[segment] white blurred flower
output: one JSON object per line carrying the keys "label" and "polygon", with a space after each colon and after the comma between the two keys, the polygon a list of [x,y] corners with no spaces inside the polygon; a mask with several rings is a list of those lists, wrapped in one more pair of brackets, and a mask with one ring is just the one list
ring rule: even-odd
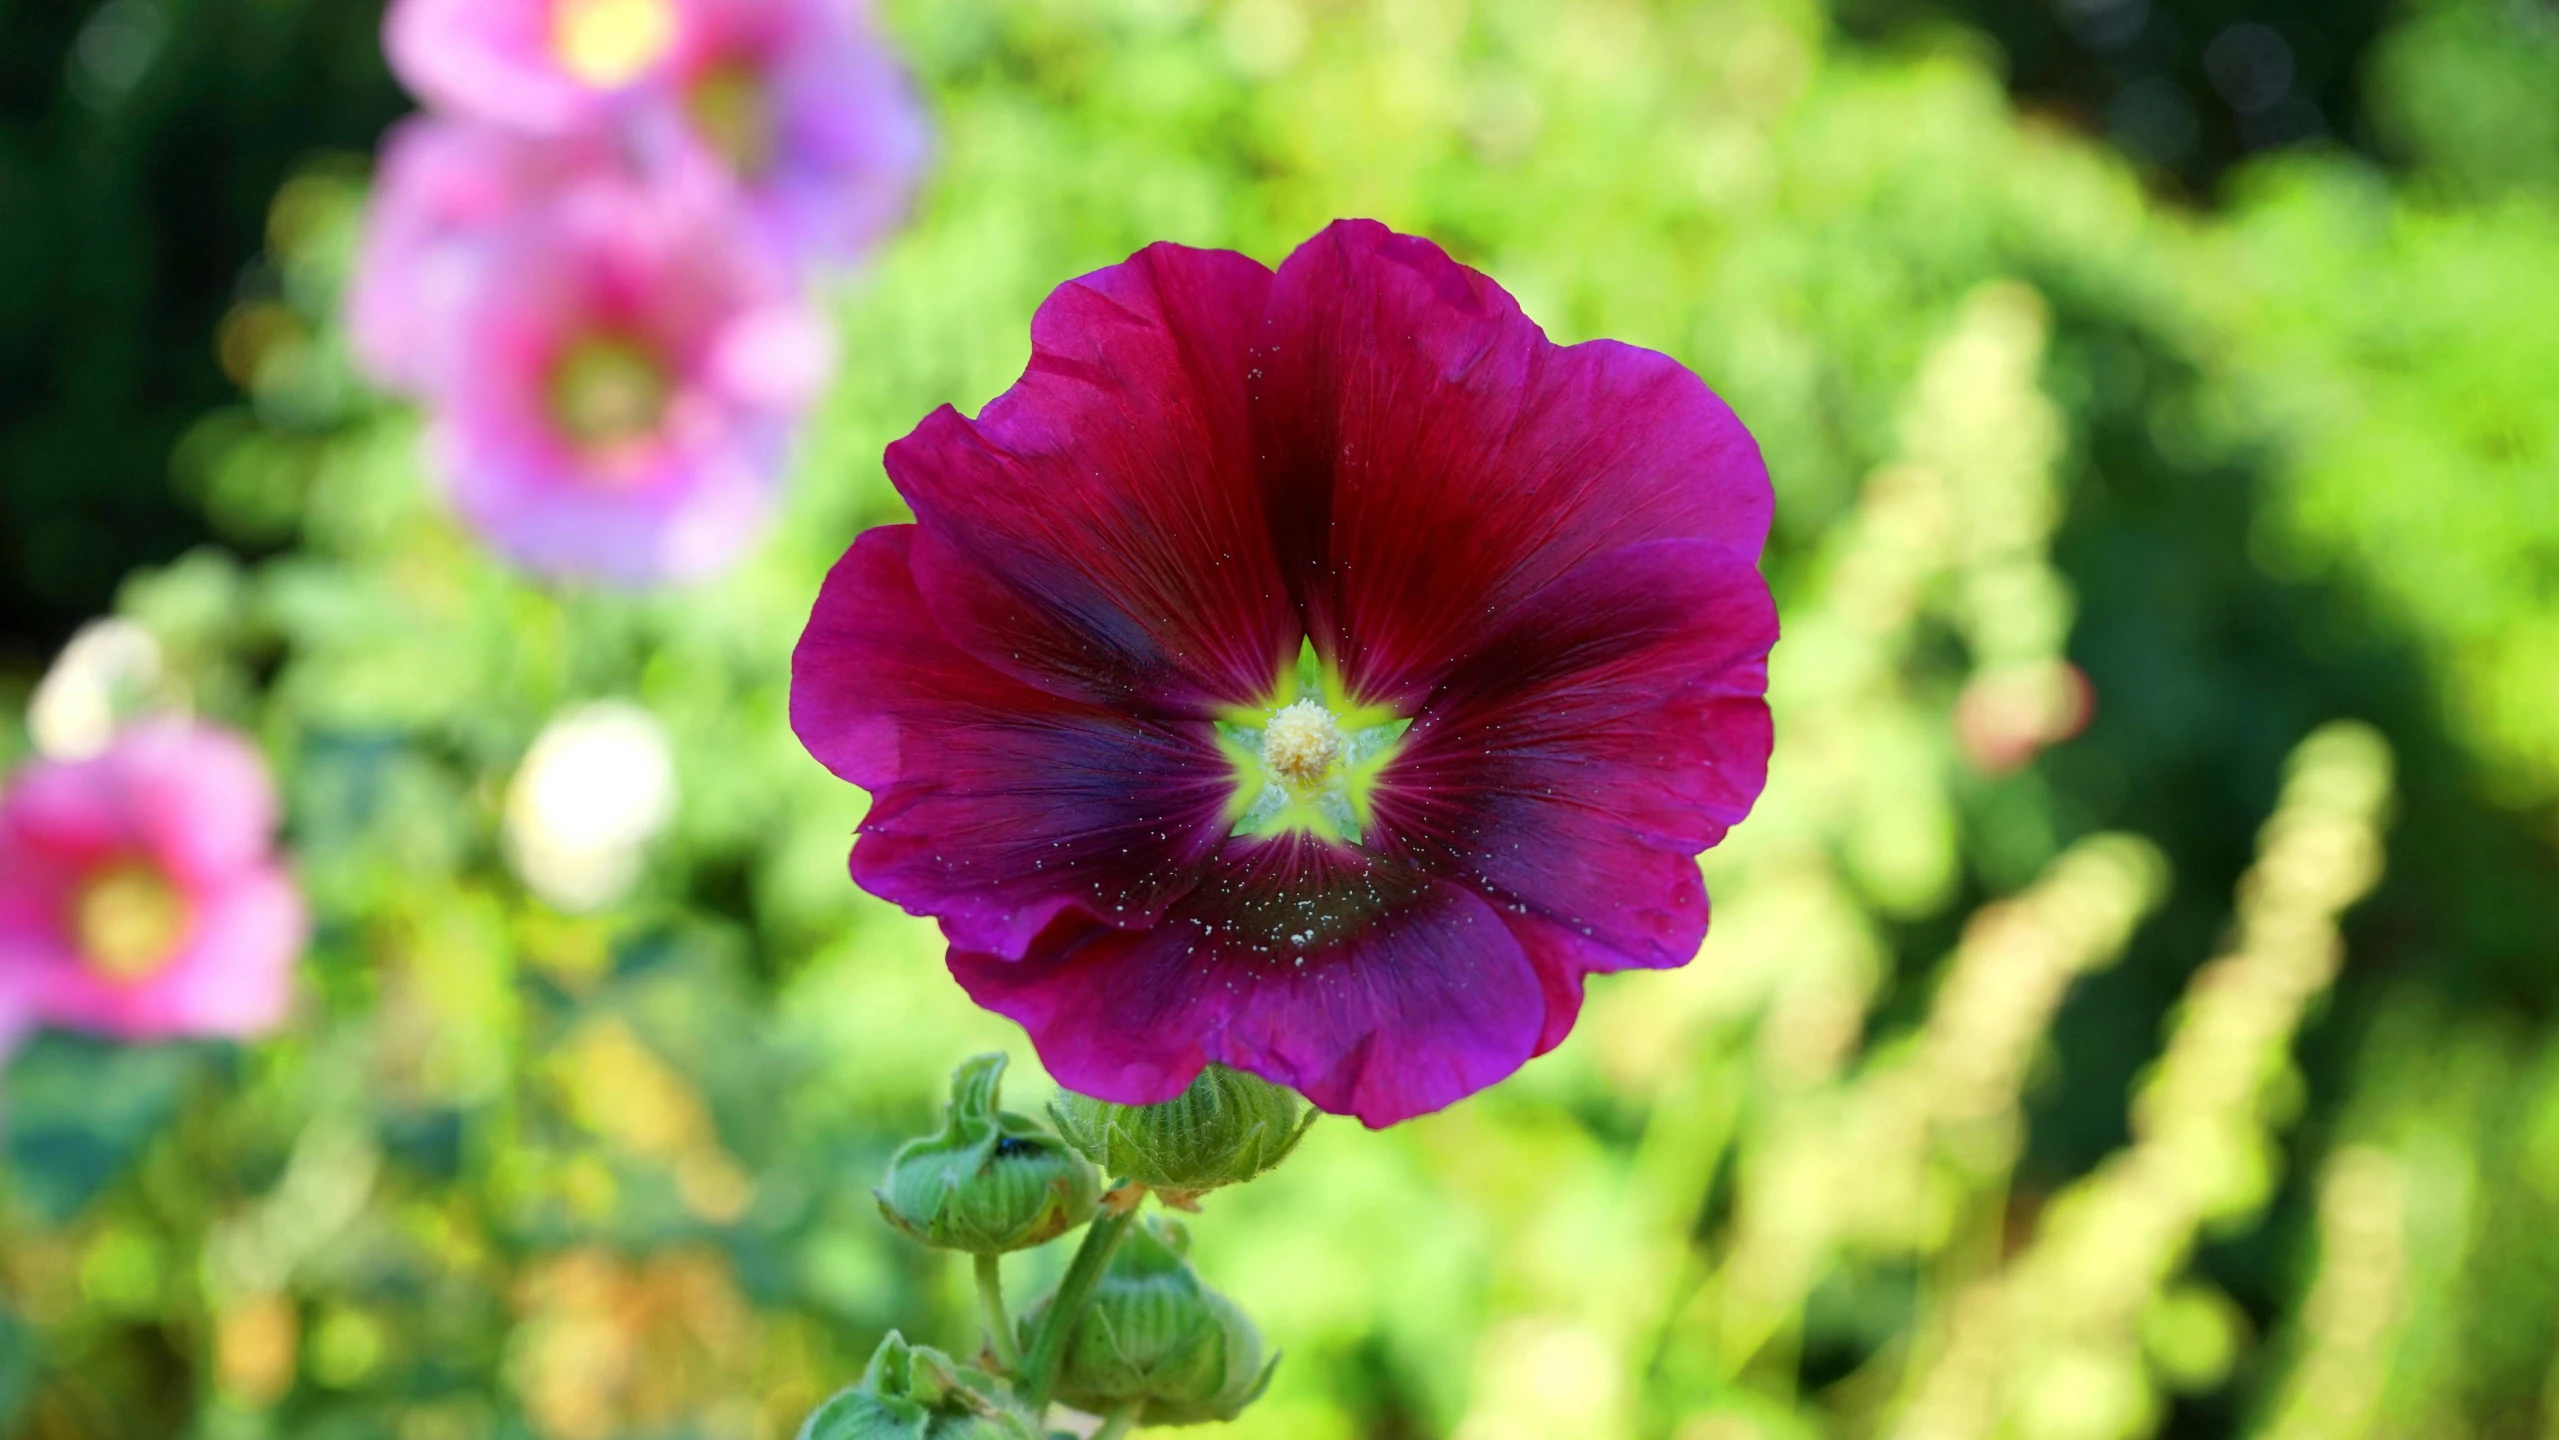
{"label": "white blurred flower", "polygon": [[29,732],[38,751],[58,761],[87,759],[105,751],[121,719],[139,708],[142,701],[159,686],[164,671],[158,641],[138,624],[122,618],[106,618],[84,625],[64,648],[35,691],[27,713]]}
{"label": "white blurred flower", "polygon": [[677,790],[671,747],[663,726],[646,710],[627,702],[605,700],[556,717],[530,749],[509,790],[505,815],[506,852],[520,877],[540,898],[565,911],[598,910],[620,898],[638,877],[647,844],[663,831],[675,814]]}

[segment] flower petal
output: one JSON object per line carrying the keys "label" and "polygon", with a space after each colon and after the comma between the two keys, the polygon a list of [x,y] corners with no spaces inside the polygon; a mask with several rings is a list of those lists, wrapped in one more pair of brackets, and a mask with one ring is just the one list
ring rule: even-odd
{"label": "flower petal", "polygon": [[1282,554],[1294,556],[1312,633],[1365,701],[1417,703],[1502,613],[1594,555],[1640,541],[1677,537],[1711,540],[1755,558],[1766,535],[1773,498],[1755,442],[1729,409],[1690,372],[1665,356],[1609,341],[1556,347],[1496,284],[1425,242],[1366,221],[1340,221],[1301,247],[1278,271],[1256,410]]}
{"label": "flower petal", "polygon": [[[1764,659],[1778,632],[1774,605],[1749,556],[1709,541],[1667,539],[1598,556],[1513,609],[1433,693],[1377,793],[1379,843],[1437,874],[1479,890],[1509,918],[1533,914],[1599,947],[1570,946],[1574,964],[1587,968],[1676,967],[1692,958],[1705,931],[1707,904],[1695,857],[1746,815],[1764,785],[1771,742]],[[1530,935],[1537,954],[1562,955],[1549,936]]]}
{"label": "flower petal", "polygon": [[187,940],[165,968],[137,982],[119,982],[75,961],[48,966],[39,980],[31,1008],[40,1023],[140,1040],[196,1035],[251,1037],[281,1025],[291,1004],[293,972],[308,935],[307,913],[297,889],[281,872],[264,866],[192,899],[198,908]]}
{"label": "flower petal", "polygon": [[263,760],[244,739],[225,731],[178,720],[143,721],[124,732],[107,752],[90,760],[31,766],[19,777],[0,812],[0,830],[12,832],[29,853],[49,852],[56,861],[88,866],[130,856],[151,860],[183,884],[208,884],[261,862],[277,825],[277,796]]}
{"label": "flower petal", "polygon": [[1292,1086],[1322,1108],[1380,1128],[1445,1106],[1514,1073],[1535,1051],[1546,1008],[1539,978],[1519,943],[1482,898],[1400,864],[1310,840],[1230,843],[1209,866],[1205,879],[1152,930],[1133,933],[1061,924],[1016,962],[953,947],[950,968],[975,1001],[1024,1024],[1051,1073],[1071,1089],[1123,1103],[1157,1103],[1175,1096],[1211,1060]]}
{"label": "flower petal", "polygon": [[479,284],[497,236],[504,234],[539,196],[562,180],[576,164],[606,164],[596,145],[534,140],[489,125],[419,115],[398,123],[383,140],[356,268],[346,299],[347,332],[356,357],[374,381],[415,395],[471,360],[459,351],[452,320]]}
{"label": "flower petal", "polygon": [[[1584,1002],[1587,977],[1597,973],[1611,973],[1630,968],[1675,968],[1630,966],[1626,955],[1532,911],[1523,914],[1504,911],[1501,917],[1523,948],[1539,978],[1546,1005],[1544,1023],[1533,1053],[1544,1056],[1570,1036]],[[1698,925],[1701,935],[1705,925],[1705,899],[1700,881]]]}
{"label": "flower petal", "polygon": [[529,131],[561,134],[587,121],[603,108],[605,94],[567,74],[557,57],[552,5],[540,3],[493,3],[489,0],[397,0],[385,14],[383,50],[400,82],[436,110]]}
{"label": "flower petal", "polygon": [[972,422],[945,406],[887,452],[887,469],[932,542],[918,548],[917,578],[944,630],[982,660],[1059,695],[1118,703],[1136,702],[1194,715],[1261,696],[1299,643],[1299,626],[1270,543],[1247,416],[1248,350],[1259,326],[1270,273],[1241,255],[1156,244],[1128,261],[1059,287],[1033,320],[1033,354],[1024,377]]}
{"label": "flower petal", "polygon": [[858,883],[914,913],[939,917],[955,945],[1018,957],[1057,916],[1072,911],[1109,925],[1148,925],[1196,882],[1199,858],[1222,838],[1227,769],[1202,724],[1137,719],[1044,692],[986,666],[954,646],[924,606],[909,562],[918,527],[893,525],[865,533],[829,575],[793,660],[792,725],[819,761],[875,796],[851,862]]}

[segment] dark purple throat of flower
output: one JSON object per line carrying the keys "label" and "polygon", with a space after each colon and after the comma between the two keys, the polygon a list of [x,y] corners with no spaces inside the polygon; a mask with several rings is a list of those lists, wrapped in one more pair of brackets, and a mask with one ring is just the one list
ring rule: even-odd
{"label": "dark purple throat of flower", "polygon": [[1502,1078],[1567,1036],[1592,972],[1685,965],[1704,939],[1708,909],[1697,858],[1746,815],[1763,785],[1771,738],[1764,694],[1776,614],[1756,567],[1773,499],[1750,434],[1692,374],[1663,356],[1608,342],[1554,346],[1493,283],[1423,241],[1344,221],[1304,245],[1275,273],[1240,255],[1161,246],[1060,288],[1038,312],[1026,375],[973,421],[945,407],[888,450],[886,466],[917,521],[864,534],[829,576],[793,660],[792,724],[814,756],[874,796],[851,862],[860,885],[942,925],[952,971],[977,1002],[1021,1022],[1062,1084],[1118,1104],[1168,1101],[1213,1062],[1298,1089],[1317,1105],[1379,1126],[1438,1108]]}

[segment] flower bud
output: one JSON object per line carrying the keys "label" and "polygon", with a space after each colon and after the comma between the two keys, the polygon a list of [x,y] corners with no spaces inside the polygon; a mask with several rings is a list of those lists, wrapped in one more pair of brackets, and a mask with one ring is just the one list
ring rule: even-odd
{"label": "flower bud", "polygon": [[899,1334],[891,1331],[874,1354],[859,1385],[834,1397],[813,1413],[800,1431],[799,1440],[1041,1440],[1042,1432],[990,1376],[930,1348],[910,1346]]}
{"label": "flower bud", "polygon": [[[1136,1403],[1141,1426],[1182,1425],[1232,1421],[1265,1391],[1278,1362],[1275,1355],[1265,1361],[1259,1330],[1230,1300],[1204,1283],[1187,1257],[1188,1235],[1177,1222],[1151,1215],[1124,1237],[1066,1346],[1058,1373],[1057,1398],[1093,1414]],[[1021,1317],[1024,1337],[1034,1336],[1050,1302],[1044,1298]]]}
{"label": "flower bud", "polygon": [[1032,1118],[998,1109],[1000,1081],[1007,1057],[993,1053],[971,1058],[955,1071],[945,1127],[939,1135],[907,1142],[893,1157],[884,1183],[875,1193],[890,1224],[928,1245],[989,1256],[1039,1245],[1091,1219],[1099,1199],[1099,1175],[1087,1163]]}
{"label": "flower bud", "polygon": [[1066,1142],[1109,1174],[1179,1197],[1249,1180],[1277,1165],[1293,1150],[1315,1117],[1313,1109],[1295,1092],[1243,1072],[1211,1064],[1176,1099],[1154,1106],[1124,1106],[1062,1091],[1051,1100],[1050,1115]]}

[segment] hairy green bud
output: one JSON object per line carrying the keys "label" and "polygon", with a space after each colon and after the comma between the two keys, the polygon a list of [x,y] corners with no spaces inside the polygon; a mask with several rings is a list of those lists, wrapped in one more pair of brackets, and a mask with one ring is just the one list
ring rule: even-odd
{"label": "hairy green bud", "polygon": [[[1279,1360],[1265,1357],[1261,1335],[1239,1308],[1202,1280],[1187,1257],[1188,1235],[1176,1221],[1152,1215],[1123,1238],[1067,1344],[1058,1372],[1057,1397],[1076,1408],[1100,1414],[1134,1403],[1141,1426],[1184,1425],[1232,1421],[1266,1390]],[[1023,1315],[1024,1336],[1034,1335],[1050,1304],[1045,1298]]]}
{"label": "hairy green bud", "polygon": [[874,1354],[860,1383],[823,1404],[804,1424],[798,1440],[1042,1440],[1042,1431],[992,1377],[930,1348],[910,1346],[897,1332],[890,1332]]}
{"label": "hairy green bud", "polygon": [[1154,1106],[1124,1106],[1062,1091],[1050,1101],[1050,1115],[1066,1142],[1109,1174],[1179,1197],[1251,1180],[1288,1157],[1317,1114],[1297,1093],[1243,1072],[1212,1064],[1176,1099]]}
{"label": "hairy green bud", "polygon": [[939,1135],[910,1141],[896,1152],[877,1197],[883,1214],[893,1226],[928,1245],[990,1256],[1039,1245],[1093,1218],[1101,1183],[1093,1167],[1035,1120],[997,1107],[1006,1056],[988,1053],[966,1061],[955,1071],[945,1127]]}

